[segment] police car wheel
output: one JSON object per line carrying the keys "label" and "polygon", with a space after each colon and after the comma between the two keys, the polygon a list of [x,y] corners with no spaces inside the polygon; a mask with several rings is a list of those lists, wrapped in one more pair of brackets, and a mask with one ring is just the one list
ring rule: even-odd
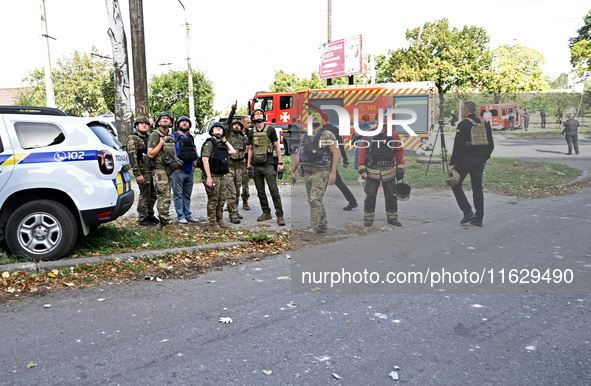
{"label": "police car wheel", "polygon": [[78,233],[77,223],[71,211],[63,205],[54,201],[36,200],[25,204],[18,208],[9,218],[6,229],[6,241],[9,248],[15,255],[33,260],[54,260],[65,256],[74,246]]}

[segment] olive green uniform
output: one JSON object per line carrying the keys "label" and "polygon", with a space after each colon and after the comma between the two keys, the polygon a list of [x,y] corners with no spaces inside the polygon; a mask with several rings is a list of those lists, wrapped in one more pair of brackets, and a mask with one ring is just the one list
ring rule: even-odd
{"label": "olive green uniform", "polygon": [[147,153],[147,148],[146,143],[150,133],[143,133],[138,130],[135,134],[128,136],[126,143],[130,161],[133,173],[136,179],[141,176],[144,178],[144,183],[138,183],[139,192],[140,192],[137,206],[138,218],[140,222],[154,217],[154,205],[156,201],[156,192],[152,184],[152,171],[142,162],[143,155]]}
{"label": "olive green uniform", "polygon": [[234,148],[237,152],[234,154],[229,156],[229,173],[224,176],[226,185],[226,198],[230,219],[239,219],[238,206],[241,186],[243,178],[242,171],[242,167],[245,163],[243,162],[245,158],[245,150],[247,141],[247,137],[240,132],[236,132],[232,129],[234,112],[231,112],[225,126],[225,138]]}
{"label": "olive green uniform", "polygon": [[172,200],[171,195],[172,179],[167,172],[167,167],[163,163],[163,157],[166,152],[171,152],[176,155],[175,141],[169,134],[165,135],[161,130],[159,126],[156,130],[151,133],[148,142],[148,148],[155,148],[159,143],[161,137],[165,137],[165,141],[164,145],[154,160],[155,165],[153,171],[154,186],[156,190],[157,202],[157,208],[161,225],[167,225],[171,223],[171,218],[169,213]]}
{"label": "olive green uniform", "polygon": [[[214,185],[211,187],[207,186],[207,176],[205,172],[202,172],[202,180],[208,197],[207,210],[207,217],[211,226],[223,222],[223,210],[226,199],[226,190],[227,192],[225,175],[211,173],[211,177]],[[213,157],[214,147],[211,141],[207,140],[203,146],[201,157]]]}

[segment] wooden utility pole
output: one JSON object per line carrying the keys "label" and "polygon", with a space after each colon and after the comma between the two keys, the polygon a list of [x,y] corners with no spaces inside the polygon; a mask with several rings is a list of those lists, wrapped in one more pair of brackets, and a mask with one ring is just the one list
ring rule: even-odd
{"label": "wooden utility pole", "polygon": [[[332,3],[331,0],[328,0],[328,43],[332,42],[331,35],[332,24],[331,17],[332,8],[331,3]],[[327,86],[331,86],[332,84],[332,78],[328,78],[327,81]]]}
{"label": "wooden utility pole", "polygon": [[49,38],[51,38],[48,34],[47,27],[45,5],[45,1],[41,0],[41,14],[42,36],[45,40],[45,69],[46,103],[47,107],[56,107],[52,77],[50,56],[49,43]]}
{"label": "wooden utility pole", "polygon": [[143,0],[129,0],[130,17],[133,71],[134,85],[135,109],[136,117],[141,116],[149,117],[149,107],[146,64],[144,29],[143,8]]}

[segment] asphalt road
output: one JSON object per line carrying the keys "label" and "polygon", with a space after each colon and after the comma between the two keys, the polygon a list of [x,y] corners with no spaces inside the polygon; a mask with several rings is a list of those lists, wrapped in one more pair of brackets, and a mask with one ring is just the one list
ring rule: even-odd
{"label": "asphalt road", "polygon": [[[1,384],[119,384],[123,385],[200,384],[353,384],[396,384],[389,374],[398,366],[399,383],[422,385],[440,384],[591,385],[590,273],[591,267],[591,188],[571,196],[529,200],[485,194],[486,212],[484,227],[459,226],[460,214],[449,191],[416,190],[409,201],[400,203],[401,229],[387,227],[382,201],[378,201],[376,225],[384,230],[357,238],[354,227],[361,224],[361,210],[342,212],[343,198],[333,186],[325,199],[332,236],[337,233],[347,237],[337,243],[321,244],[184,281],[144,282],[60,292],[37,298],[1,305],[0,330],[5,355],[0,366]],[[584,141],[579,158],[559,154],[566,143],[497,141],[495,156],[536,157],[537,153],[560,162],[576,162],[589,171],[591,144]],[[424,283],[357,283],[303,282],[302,271],[343,272],[366,271],[384,275],[390,272],[422,272],[427,279]],[[305,227],[307,208],[298,206],[301,191],[293,190],[290,223],[296,229]],[[554,274],[572,271],[572,280],[533,283],[533,272],[548,269]],[[462,275],[449,276],[454,283],[433,283],[441,271],[478,273],[484,280],[464,284]],[[230,324],[219,323],[221,317],[233,318]],[[356,197],[362,197],[361,187],[353,187]],[[37,364],[28,370],[31,360]]]}

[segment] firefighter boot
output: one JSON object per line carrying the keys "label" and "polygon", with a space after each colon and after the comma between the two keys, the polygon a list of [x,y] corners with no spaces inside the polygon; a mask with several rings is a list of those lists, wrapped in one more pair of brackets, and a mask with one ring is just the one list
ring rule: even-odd
{"label": "firefighter boot", "polygon": [[403,225],[399,222],[397,217],[388,217],[388,224],[395,226],[400,227]]}
{"label": "firefighter boot", "polygon": [[374,218],[369,216],[364,216],[364,226],[368,227],[372,226]]}

